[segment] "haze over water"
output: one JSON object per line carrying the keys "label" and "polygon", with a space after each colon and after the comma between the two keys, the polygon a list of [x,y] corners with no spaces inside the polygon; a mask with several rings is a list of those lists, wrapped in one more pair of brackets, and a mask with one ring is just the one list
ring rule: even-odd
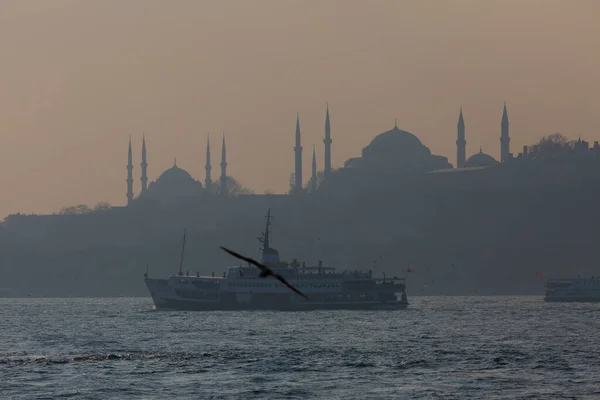
{"label": "haze over water", "polygon": [[173,157],[197,179],[203,176],[205,140],[210,132],[216,140],[224,130],[228,140],[228,173],[260,194],[266,189],[286,193],[293,162],[295,115],[299,111],[303,136],[305,176],[309,172],[311,146],[317,145],[318,169],[322,168],[322,143],[326,101],[331,109],[334,168],[355,155],[377,134],[391,128],[396,117],[400,127],[416,134],[433,152],[454,159],[458,109],[463,106],[467,127],[467,153],[472,155],[480,148],[498,158],[502,104],[507,101],[511,123],[511,148],[517,153],[523,145],[535,143],[541,136],[559,131],[575,139],[579,133],[592,143],[599,137],[600,46],[599,3],[594,0],[564,1],[560,0],[356,1],[211,1],[109,0],[90,2],[71,0],[10,0],[0,3],[0,44],[3,48],[0,99],[0,183],[4,189],[0,215],[18,212],[51,213],[78,202],[92,205],[102,200],[118,206],[125,202],[125,168],[128,136],[133,137],[136,189],[139,193],[141,133],[147,134],[150,180],[172,165]]}
{"label": "haze over water", "polygon": [[71,398],[100,399],[114,398],[149,399],[180,398],[229,399],[366,399],[430,398],[451,399],[592,399],[600,396],[597,378],[600,374],[600,309],[597,304],[545,303],[537,296],[522,297],[413,297],[409,310],[384,312],[154,312],[150,298],[72,299],[0,299],[0,375],[0,391],[4,398],[17,399]]}

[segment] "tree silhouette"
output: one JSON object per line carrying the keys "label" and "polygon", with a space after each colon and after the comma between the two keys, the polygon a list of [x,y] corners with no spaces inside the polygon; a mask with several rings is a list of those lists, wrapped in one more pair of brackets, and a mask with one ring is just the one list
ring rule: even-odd
{"label": "tree silhouette", "polygon": [[[227,191],[228,195],[233,196],[254,194],[254,191],[252,189],[245,187],[233,177],[228,176],[226,177],[227,187]],[[221,184],[220,180],[211,183],[210,187],[209,192],[213,194],[217,194],[221,193]]]}
{"label": "tree silhouette", "polygon": [[60,211],[59,214],[64,215],[76,215],[87,214],[92,212],[91,208],[84,204],[80,204],[76,205],[67,207],[63,207]]}
{"label": "tree silhouette", "polygon": [[109,211],[112,207],[109,203],[104,201],[100,201],[94,206],[93,211],[95,212]]}
{"label": "tree silhouette", "polygon": [[568,138],[560,133],[554,133],[547,136],[543,136],[540,140],[535,146],[537,154],[543,157],[547,157],[558,156],[562,155],[566,153],[570,150]]}

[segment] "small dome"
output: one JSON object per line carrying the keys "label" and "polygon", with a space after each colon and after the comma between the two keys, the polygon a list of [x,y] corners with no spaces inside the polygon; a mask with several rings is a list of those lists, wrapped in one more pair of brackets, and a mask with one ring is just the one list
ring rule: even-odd
{"label": "small dome", "polygon": [[465,163],[465,167],[479,167],[492,166],[498,163],[493,157],[483,152],[480,147],[480,152],[468,158]]}

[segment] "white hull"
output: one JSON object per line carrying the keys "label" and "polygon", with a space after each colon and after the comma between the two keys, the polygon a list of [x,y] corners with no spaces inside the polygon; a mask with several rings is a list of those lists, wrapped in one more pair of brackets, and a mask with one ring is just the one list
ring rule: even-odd
{"label": "white hull", "polygon": [[[343,301],[339,300],[331,301],[323,301],[322,297],[331,297],[331,293],[309,294],[312,300],[306,300],[289,291],[275,292],[233,292],[219,291],[211,294],[207,300],[205,292],[191,290],[187,291],[185,296],[181,296],[182,291],[170,285],[168,279],[146,279],[146,284],[157,310],[192,310],[196,311],[227,310],[321,310],[331,309],[340,310],[349,309],[362,310],[394,310],[407,308],[408,303],[405,297],[399,300],[394,297],[387,300],[381,300],[375,297],[365,300]],[[188,278],[188,280],[201,280],[202,278]]]}
{"label": "white hull", "polygon": [[546,290],[546,294],[544,298],[545,302],[600,302],[600,279],[595,277],[584,279],[548,279],[545,284]]}

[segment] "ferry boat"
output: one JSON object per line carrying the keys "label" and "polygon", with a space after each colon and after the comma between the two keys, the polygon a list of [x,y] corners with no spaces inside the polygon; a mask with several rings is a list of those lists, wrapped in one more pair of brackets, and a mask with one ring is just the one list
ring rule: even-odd
{"label": "ferry boat", "polygon": [[[272,277],[261,278],[259,269],[251,265],[241,265],[231,266],[223,276],[206,276],[183,274],[180,262],[180,271],[166,279],[153,279],[144,274],[144,280],[157,309],[184,310],[235,310],[258,309],[284,310],[347,309],[405,309],[408,305],[404,278],[375,278],[371,271],[349,271],[337,272],[335,268],[324,266],[320,260],[316,266],[308,266],[304,263],[300,264],[296,259],[289,263],[280,259],[278,251],[270,245],[270,231],[271,217],[269,209],[266,219],[266,227],[259,240],[262,245],[260,262],[278,274],[309,297],[305,299]],[[182,263],[185,244],[185,232],[182,250]]]}
{"label": "ferry boat", "polygon": [[565,278],[547,279],[545,283],[545,295],[544,300],[548,302],[600,302],[600,277],[593,276],[589,278]]}

